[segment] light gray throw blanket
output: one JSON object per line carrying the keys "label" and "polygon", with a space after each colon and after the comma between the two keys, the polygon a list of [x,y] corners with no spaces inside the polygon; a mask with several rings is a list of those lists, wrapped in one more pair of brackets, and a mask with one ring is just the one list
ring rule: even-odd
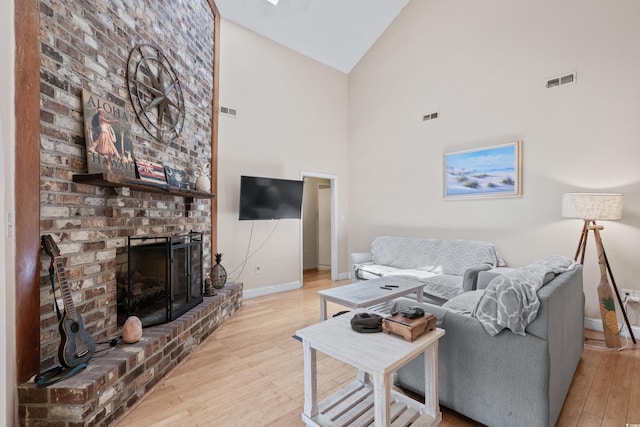
{"label": "light gray throw blanket", "polygon": [[576,262],[563,256],[554,255],[543,258],[536,262],[496,277],[488,284],[476,307],[475,316],[486,330],[492,337],[505,328],[510,329],[513,333],[524,336],[527,325],[536,318],[540,304],[537,292],[546,282],[544,277],[548,274],[556,275],[571,270],[575,267]]}

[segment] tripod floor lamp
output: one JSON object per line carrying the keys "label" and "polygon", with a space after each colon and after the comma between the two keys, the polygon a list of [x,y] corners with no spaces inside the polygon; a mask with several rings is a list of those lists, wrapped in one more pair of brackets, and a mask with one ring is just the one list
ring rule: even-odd
{"label": "tripod floor lamp", "polygon": [[568,218],[578,218],[583,220],[584,224],[574,259],[577,261],[580,256],[580,264],[584,263],[587,240],[590,230],[594,234],[598,256],[598,260],[600,271],[600,282],[597,289],[604,334],[607,347],[612,348],[620,347],[620,341],[616,311],[612,290],[609,284],[610,279],[630,335],[635,344],[636,340],[632,330],[605,251],[601,240],[600,232],[604,227],[596,224],[596,220],[621,220],[623,194],[581,193],[565,193],[563,197],[561,215]]}

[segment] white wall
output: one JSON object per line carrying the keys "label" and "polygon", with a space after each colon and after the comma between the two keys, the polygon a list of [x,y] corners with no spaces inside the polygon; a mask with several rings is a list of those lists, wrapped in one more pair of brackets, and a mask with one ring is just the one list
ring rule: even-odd
{"label": "white wall", "polygon": [[[339,189],[339,217],[346,218],[347,194],[347,139],[348,131],[347,76],[223,19],[221,23],[220,105],[237,109],[237,119],[220,114],[219,129],[218,215],[218,251],[223,254],[222,262],[231,278],[243,282],[245,291],[275,287],[298,286],[301,278],[300,220],[260,221],[238,221],[240,175],[250,175],[299,180],[301,170],[336,175],[344,189]],[[348,272],[347,253],[346,221],[341,221],[339,228],[340,272]],[[255,252],[239,277],[245,256]],[[256,274],[255,266],[260,266],[260,274]]]}
{"label": "white wall", "polygon": [[[582,222],[560,218],[561,195],[570,191],[622,192],[625,197],[622,221],[604,223],[603,240],[619,287],[640,289],[637,255],[640,251],[640,89],[640,3],[635,0],[540,1],[508,0],[412,0],[349,76],[349,201],[349,251],[366,250],[373,236],[384,234],[485,239],[494,242],[510,265],[522,265],[548,254],[574,255]],[[523,139],[523,195],[519,198],[443,201],[443,153],[509,142]],[[588,316],[599,318],[596,289],[599,280],[593,240],[585,264],[585,289]],[[577,70],[577,84],[546,90],[543,84],[548,78]],[[422,123],[422,115],[439,109],[440,119]],[[630,313],[631,323],[640,324],[640,310]]]}
{"label": "white wall", "polygon": [[14,212],[14,181],[15,169],[14,165],[15,153],[15,118],[14,95],[15,91],[14,72],[15,39],[14,32],[14,6],[13,1],[0,2],[0,76],[0,92],[3,96],[0,102],[0,141],[2,164],[0,171],[0,223],[3,227],[0,232],[0,289],[4,309],[0,311],[0,415],[0,425],[14,425],[15,407],[15,322],[15,272],[14,267],[15,239],[7,234],[7,215]]}

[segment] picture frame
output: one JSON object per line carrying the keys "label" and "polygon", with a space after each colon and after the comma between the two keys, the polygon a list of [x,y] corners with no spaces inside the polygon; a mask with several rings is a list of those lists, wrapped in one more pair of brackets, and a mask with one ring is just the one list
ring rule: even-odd
{"label": "picture frame", "polygon": [[496,197],[514,197],[521,196],[522,183],[521,174],[521,149],[522,141],[518,140],[510,143],[448,153],[444,153],[444,199],[462,199]]}
{"label": "picture frame", "polygon": [[137,168],[139,179],[146,181],[166,184],[167,183],[165,175],[164,168],[161,164],[150,161],[139,159],[135,159],[135,163]]}
{"label": "picture frame", "polygon": [[130,113],[127,109],[116,104],[83,88],[82,95],[83,118],[84,126],[88,174],[105,173],[111,173],[131,178],[136,178],[135,158],[133,154],[134,148],[131,135],[131,121]]}
{"label": "picture frame", "polygon": [[186,171],[182,169],[170,166],[165,166],[165,174],[168,184],[172,186],[186,189],[190,189]]}

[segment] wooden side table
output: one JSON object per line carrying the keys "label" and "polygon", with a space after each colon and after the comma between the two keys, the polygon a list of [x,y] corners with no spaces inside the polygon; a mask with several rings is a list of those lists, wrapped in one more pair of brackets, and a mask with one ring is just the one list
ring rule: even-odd
{"label": "wooden side table", "polygon": [[423,300],[423,296],[422,289],[425,284],[417,279],[399,276],[390,276],[375,279],[359,281],[352,284],[342,286],[318,291],[318,295],[320,299],[320,321],[326,320],[327,316],[327,301],[331,302],[352,308],[358,308],[371,307],[383,303],[387,303],[401,296],[416,292],[416,301],[420,304]]}
{"label": "wooden side table", "polygon": [[[424,334],[411,343],[398,336],[379,333],[362,334],[351,330],[350,320],[355,311],[318,323],[297,331],[297,335],[302,339],[304,355],[304,386],[305,400],[302,418],[307,426],[350,426],[369,425],[372,421],[376,427],[415,425],[416,426],[435,426],[441,421],[437,385],[437,364],[438,340],[446,333],[441,328]],[[320,351],[330,356],[357,368],[360,372],[357,379],[318,404],[316,362],[316,351]],[[391,389],[393,373],[422,352],[425,364],[425,400],[424,404]]]}

